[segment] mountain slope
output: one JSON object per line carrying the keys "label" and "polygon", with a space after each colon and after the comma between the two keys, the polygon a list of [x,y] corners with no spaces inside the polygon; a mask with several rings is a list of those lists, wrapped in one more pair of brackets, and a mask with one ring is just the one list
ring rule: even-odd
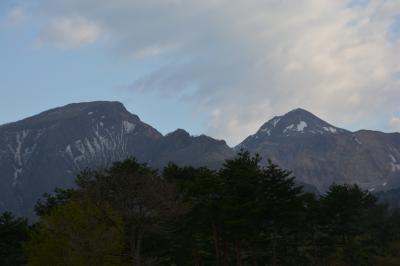
{"label": "mountain slope", "polygon": [[326,191],[332,183],[356,183],[366,189],[375,190],[383,190],[399,186],[400,172],[400,134],[396,133],[390,134],[365,130],[352,132],[333,126],[310,113],[302,109],[297,109],[279,117],[275,117],[266,123],[253,135],[245,139],[236,149],[244,148],[254,153],[259,153],[265,160],[269,158],[283,167],[292,170],[299,181],[316,186],[320,192]]}
{"label": "mountain slope", "polygon": [[[31,211],[34,204],[44,192],[51,192],[56,187],[69,187],[73,186],[76,174],[88,167],[93,168],[105,167],[118,160],[133,156],[142,162],[147,162],[154,166],[161,167],[167,163],[167,158],[173,159],[180,163],[193,163],[197,165],[205,165],[221,163],[225,157],[233,156],[233,151],[224,142],[220,142],[207,137],[193,137],[189,136],[172,138],[169,136],[163,137],[160,132],[140,120],[138,116],[129,113],[120,102],[91,102],[85,103],[72,104],[62,107],[53,109],[21,121],[0,126],[0,210],[11,210],[21,214],[25,214]],[[208,138],[208,143],[202,142],[204,138]],[[199,149],[198,145],[203,145],[203,149]]]}
{"label": "mountain slope", "polygon": [[[75,175],[86,168],[101,168],[110,165],[113,161],[122,160],[131,156],[156,168],[161,168],[171,161],[180,165],[206,166],[217,169],[225,159],[234,157],[235,151],[222,140],[216,140],[204,135],[194,137],[184,130],[179,129],[164,136],[154,128],[140,120],[138,116],[129,113],[120,102],[91,102],[72,104],[53,109],[20,121],[0,126],[0,211],[9,210],[21,215],[31,215],[34,204],[43,193],[53,191],[55,187],[73,187]],[[400,188],[400,134],[364,130],[353,132],[333,126],[304,109],[296,109],[282,116],[278,116],[265,123],[255,134],[246,138],[235,150],[243,148],[253,153],[258,153],[264,158],[262,164],[270,159],[284,168],[292,170],[299,183],[305,185],[309,191],[325,192],[332,183],[356,183],[364,188],[375,192]]]}

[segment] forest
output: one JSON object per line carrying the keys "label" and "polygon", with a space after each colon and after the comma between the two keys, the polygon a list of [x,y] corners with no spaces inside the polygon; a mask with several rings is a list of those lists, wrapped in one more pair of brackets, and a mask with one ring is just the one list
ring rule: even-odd
{"label": "forest", "polygon": [[160,172],[132,158],[116,163],[107,169],[82,171],[76,178],[76,186],[71,189],[58,189],[38,200],[35,209],[38,218],[35,224],[7,212],[0,215],[0,265],[62,266],[73,265],[133,265],[198,266],[317,265],[400,265],[400,211],[380,203],[375,196],[353,184],[333,184],[328,191],[320,196],[306,192],[296,182],[291,172],[282,168],[270,161],[265,167],[260,165],[261,158],[242,150],[233,159],[227,160],[218,171],[207,168],[183,167],[170,163]]}

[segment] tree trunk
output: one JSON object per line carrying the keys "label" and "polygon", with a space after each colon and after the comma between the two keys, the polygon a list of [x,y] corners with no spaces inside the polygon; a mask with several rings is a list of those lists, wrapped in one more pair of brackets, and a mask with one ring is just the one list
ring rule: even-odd
{"label": "tree trunk", "polygon": [[236,265],[238,266],[242,266],[242,259],[241,254],[242,256],[241,252],[240,241],[236,241],[235,243],[236,259]]}
{"label": "tree trunk", "polygon": [[227,244],[228,243],[224,242],[223,258],[223,265],[225,266],[229,266],[228,257],[227,258],[228,252]]}
{"label": "tree trunk", "polygon": [[214,221],[212,221],[214,245],[215,249],[216,262],[216,266],[219,266],[220,264],[220,257],[221,259],[220,252],[219,242],[218,233],[217,226],[216,226]]}
{"label": "tree trunk", "polygon": [[194,264],[196,266],[200,266],[200,260],[198,255],[197,252],[193,251],[192,256],[193,254]]}
{"label": "tree trunk", "polygon": [[140,231],[138,233],[137,243],[135,253],[135,261],[137,266],[141,266],[142,264],[141,254],[142,240],[142,235]]}
{"label": "tree trunk", "polygon": [[135,227],[134,231],[133,229],[132,240],[132,244],[131,253],[133,265],[137,266],[141,266],[142,264],[141,254],[142,240],[142,231],[139,227]]}
{"label": "tree trunk", "polygon": [[275,266],[277,265],[277,261],[276,246],[276,238],[275,233],[273,233],[271,234],[272,238],[271,236],[272,244],[272,263],[271,265]]}

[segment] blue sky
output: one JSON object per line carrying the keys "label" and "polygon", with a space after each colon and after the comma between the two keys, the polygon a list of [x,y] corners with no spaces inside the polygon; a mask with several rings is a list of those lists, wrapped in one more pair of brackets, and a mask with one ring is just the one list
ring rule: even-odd
{"label": "blue sky", "polygon": [[299,107],[305,108],[333,124],[351,129],[368,128],[392,132],[400,130],[400,59],[400,2],[395,0],[377,1],[360,1],[300,0],[295,2],[273,0],[265,1],[159,0],[149,1],[127,0],[112,1],[100,0],[27,0],[23,1],[2,0],[0,6],[0,124],[21,119],[53,107],[75,102],[98,100],[117,100],[123,102],[129,110],[164,133],[183,127],[193,134],[205,133],[214,137],[226,139],[232,145],[256,131],[261,124],[272,117]]}
{"label": "blue sky", "polygon": [[[22,21],[0,27],[0,73],[1,88],[0,107],[0,124],[15,121],[51,108],[75,102],[99,100],[122,101],[130,111],[139,115],[141,119],[151,124],[164,133],[172,131],[178,127],[189,128],[192,134],[200,134],[205,132],[205,116],[195,112],[184,102],[172,97],[166,97],[153,93],[131,92],[125,86],[156,67],[160,63],[153,60],[147,60],[136,62],[117,58],[108,52],[102,43],[94,44],[76,49],[60,49],[52,47],[35,47],[34,40],[39,27],[31,19],[28,24]],[[3,22],[7,19],[7,13],[19,5],[13,3],[1,7]]]}

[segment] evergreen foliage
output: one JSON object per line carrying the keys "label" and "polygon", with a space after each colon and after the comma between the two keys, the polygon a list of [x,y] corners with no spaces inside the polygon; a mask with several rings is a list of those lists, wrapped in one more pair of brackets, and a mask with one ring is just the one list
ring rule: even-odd
{"label": "evergreen foliage", "polygon": [[[236,157],[226,161],[220,170],[216,171],[205,168],[183,167],[170,163],[161,174],[131,158],[114,164],[108,169],[101,171],[84,171],[76,178],[77,188],[69,190],[58,190],[52,195],[47,194],[37,204],[36,211],[41,220],[31,229],[30,240],[24,244],[29,265],[164,265],[168,266],[179,265],[255,266],[262,265],[400,265],[400,211],[379,204],[374,196],[355,185],[334,185],[321,197],[305,192],[302,187],[296,184],[292,174],[269,161],[266,167],[260,166],[261,158],[241,150]],[[28,230],[26,220],[14,218],[5,213],[0,220],[0,236],[6,235],[15,246],[8,246],[17,256],[9,256],[19,263],[1,265],[22,265],[26,255],[19,248],[26,239]]]}
{"label": "evergreen foliage", "polygon": [[29,231],[28,223],[26,219],[22,218],[18,218],[14,217],[11,213],[5,211],[0,217],[0,265],[13,265],[17,266],[20,265],[24,265],[26,261],[26,257],[22,249],[22,243],[28,239]]}

